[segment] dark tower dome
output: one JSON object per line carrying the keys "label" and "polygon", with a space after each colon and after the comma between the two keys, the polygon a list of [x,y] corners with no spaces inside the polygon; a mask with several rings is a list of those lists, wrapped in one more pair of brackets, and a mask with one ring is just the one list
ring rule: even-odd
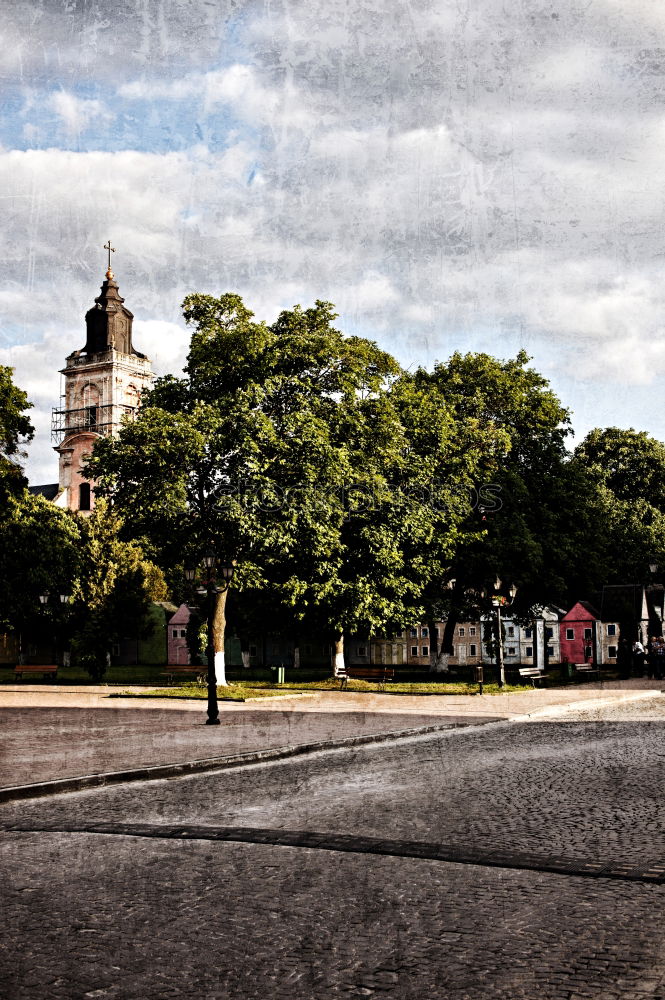
{"label": "dark tower dome", "polygon": [[110,350],[142,358],[146,356],[134,349],[132,343],[132,331],[133,313],[123,305],[124,299],[120,294],[113,272],[109,266],[99,295],[95,300],[95,306],[86,313],[87,340],[83,352],[90,356],[104,353]]}

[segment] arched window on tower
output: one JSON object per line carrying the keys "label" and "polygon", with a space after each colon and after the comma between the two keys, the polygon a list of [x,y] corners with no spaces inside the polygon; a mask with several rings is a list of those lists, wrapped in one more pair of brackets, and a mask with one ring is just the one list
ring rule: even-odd
{"label": "arched window on tower", "polygon": [[84,511],[91,511],[91,488],[89,483],[81,483],[79,486],[79,510]]}

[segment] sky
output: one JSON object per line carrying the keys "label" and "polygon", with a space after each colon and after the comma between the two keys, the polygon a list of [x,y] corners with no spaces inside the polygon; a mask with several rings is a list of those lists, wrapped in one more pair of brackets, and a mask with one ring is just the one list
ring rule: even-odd
{"label": "sky", "polygon": [[134,314],[134,341],[160,374],[182,370],[189,340],[179,306],[188,292],[239,292],[258,318],[272,323],[281,309],[322,299],[335,303],[341,330],[375,339],[408,367],[430,366],[457,351],[486,351],[506,359],[524,347],[572,414],[577,441],[593,426],[632,426],[665,440],[664,339],[665,125],[665,3],[658,0],[75,0],[4,0],[0,36],[0,205],[0,363],[15,367],[15,382],[28,392],[37,433],[25,466],[32,483],[55,482],[58,468],[49,433],[51,407],[58,405],[64,357],[85,343],[84,315],[98,294],[106,266],[105,241],[116,247],[112,266],[127,304]]}

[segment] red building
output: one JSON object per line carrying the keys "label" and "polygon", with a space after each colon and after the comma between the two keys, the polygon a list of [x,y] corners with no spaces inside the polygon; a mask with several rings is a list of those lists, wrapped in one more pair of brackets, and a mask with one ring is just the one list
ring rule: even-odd
{"label": "red building", "polygon": [[578,601],[564,616],[560,622],[560,650],[561,662],[580,663],[595,663],[595,641],[596,623],[599,619],[598,613],[590,603],[585,601]]}
{"label": "red building", "polygon": [[186,638],[187,634],[187,627],[190,617],[190,610],[186,604],[182,604],[168,622],[168,665],[190,665],[190,656]]}

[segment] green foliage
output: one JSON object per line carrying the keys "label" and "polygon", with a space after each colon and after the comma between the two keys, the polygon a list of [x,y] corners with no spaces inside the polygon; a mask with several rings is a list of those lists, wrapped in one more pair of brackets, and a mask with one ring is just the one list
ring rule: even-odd
{"label": "green foliage", "polygon": [[237,295],[213,297],[193,295],[184,302],[185,317],[195,327],[184,380],[160,380],[146,398],[136,421],[123,429],[118,439],[99,441],[89,468],[101,493],[112,497],[117,509],[131,516],[132,530],[148,538],[165,566],[214,544],[218,554],[237,563],[234,587],[246,595],[270,591],[272,602],[331,630],[377,626],[390,617],[410,615],[415,609],[423,560],[414,553],[417,540],[430,537],[432,528],[419,503],[393,488],[393,473],[403,462],[405,436],[398,408],[387,390],[400,372],[397,362],[373,343],[358,337],[346,338],[333,326],[335,316],[329,302],[283,312],[272,327],[256,322]]}
{"label": "green foliage", "polygon": [[602,525],[599,536],[603,546],[607,583],[642,583],[648,580],[648,565],[654,561],[665,567],[665,445],[643,432],[613,428],[593,429],[575,449],[573,466],[595,486],[599,510],[602,514]]}
{"label": "green foliage", "polygon": [[[431,385],[451,409],[456,419],[465,425],[471,442],[477,435],[486,440],[479,452],[476,468],[480,489],[475,511],[466,522],[448,574],[459,582],[450,596],[459,614],[468,613],[477,600],[467,592],[476,590],[498,576],[519,586],[517,610],[527,611],[532,604],[554,600],[566,603],[578,588],[585,590],[601,581],[604,568],[597,536],[601,516],[594,484],[570,461],[564,445],[569,429],[569,415],[541,375],[528,366],[529,356],[521,350],[514,360],[502,361],[485,354],[454,354],[448,363],[437,365],[432,373],[417,372],[418,383]],[[445,615],[449,609],[449,605],[436,609]]]}
{"label": "green foliage", "polygon": [[23,457],[22,444],[31,440],[34,435],[34,428],[24,411],[32,407],[25,392],[15,386],[12,379],[13,369],[9,367],[0,365],[0,503],[4,503],[10,495],[19,495],[25,484],[21,467],[17,459]]}
{"label": "green foliage", "polygon": [[102,500],[98,500],[90,516],[79,519],[80,541],[80,559],[79,574],[74,586],[73,623],[74,627],[73,650],[78,661],[97,681],[104,676],[111,644],[126,636],[145,637],[153,626],[150,613],[151,602],[167,597],[162,572],[145,558],[137,543],[121,541],[122,522],[118,515]]}
{"label": "green foliage", "polygon": [[20,495],[9,497],[0,520],[0,628],[39,633],[44,625],[44,615],[40,609],[39,596],[49,592],[56,597],[60,594],[71,594],[74,581],[78,573],[80,530],[76,519],[39,496],[32,496],[24,490]]}

